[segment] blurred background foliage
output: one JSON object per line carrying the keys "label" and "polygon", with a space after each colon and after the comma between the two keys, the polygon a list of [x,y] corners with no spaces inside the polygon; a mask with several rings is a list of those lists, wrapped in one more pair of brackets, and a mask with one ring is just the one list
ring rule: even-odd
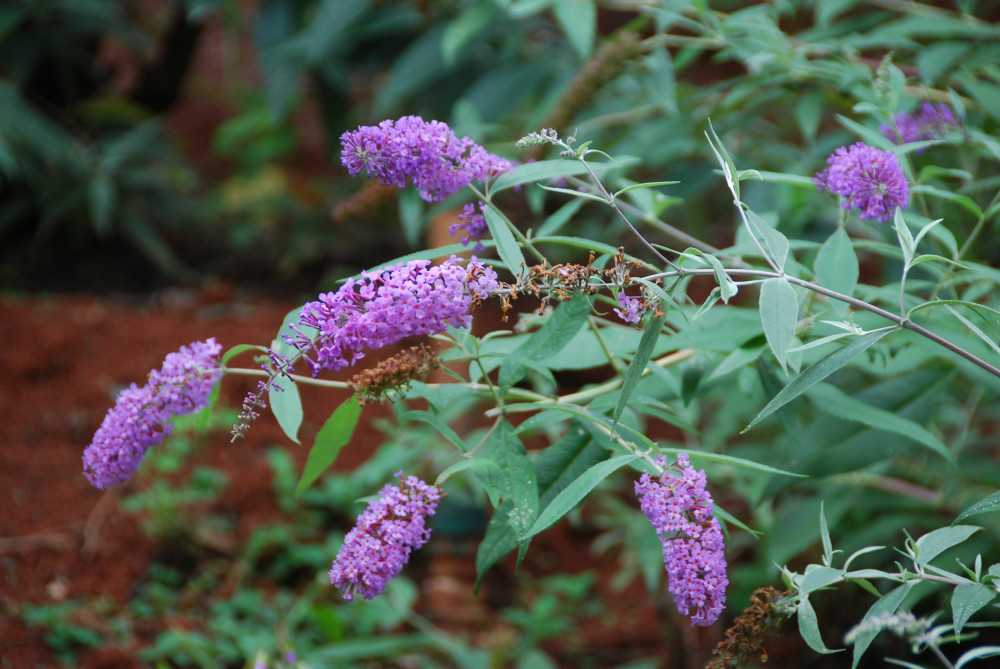
{"label": "blurred background foliage", "polygon": [[[996,8],[974,0],[939,3],[783,0],[763,3],[683,0],[449,0],[440,2],[337,0],[10,0],[0,13],[0,285],[23,288],[143,289],[215,278],[299,288],[307,293],[341,275],[424,246],[426,221],[455,207],[455,200],[423,213],[420,202],[346,177],[339,165],[339,137],[346,129],[408,114],[437,118],[510,158],[531,159],[513,150],[514,139],[544,126],[585,138],[613,154],[642,156],[643,166],[631,179],[683,179],[669,194],[651,195],[673,225],[721,246],[729,241],[732,215],[722,200],[703,133],[710,118],[733,152],[759,169],[813,174],[833,148],[852,139],[835,118],[863,102],[862,112],[882,122],[926,98],[958,103],[977,132],[994,135],[1000,100]],[[782,222],[795,234],[816,224],[803,191],[760,184],[749,201],[757,209],[795,204],[796,220]],[[888,54],[907,78],[901,92],[879,94],[879,64]],[[586,207],[575,224],[581,228],[615,226],[611,219]],[[993,184],[966,180],[958,189],[976,199]],[[997,244],[988,241],[983,255],[996,256]],[[975,175],[975,164],[949,165]]]}

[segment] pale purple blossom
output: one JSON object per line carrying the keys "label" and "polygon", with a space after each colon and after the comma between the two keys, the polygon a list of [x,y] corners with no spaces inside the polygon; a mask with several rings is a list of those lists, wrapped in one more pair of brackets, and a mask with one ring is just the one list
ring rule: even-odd
{"label": "pale purple blossom", "polygon": [[466,204],[463,209],[463,213],[459,215],[459,221],[451,224],[449,227],[449,234],[453,236],[460,232],[464,232],[465,236],[460,239],[463,245],[467,246],[471,241],[475,241],[474,251],[481,252],[485,249],[481,239],[488,230],[488,225],[483,214],[477,211],[475,205],[471,204]]}
{"label": "pale purple blossom", "polygon": [[212,337],[205,341],[197,341],[167,355],[160,369],[150,371],[146,385],[140,387],[133,383],[119,394],[113,408],[109,410],[83,455],[84,474],[94,486],[102,489],[126,480],[135,472],[148,449],[164,440],[172,431],[171,420],[174,416],[194,413],[208,405],[211,392],[221,379],[222,375],[218,359],[222,348]]}
{"label": "pale purple blossom", "polygon": [[404,477],[401,470],[395,476],[401,480],[398,487],[387,483],[380,492],[379,498],[373,500],[359,517],[355,526],[347,535],[329,573],[332,584],[338,587],[346,600],[353,600],[358,593],[366,599],[372,599],[383,591],[387,583],[399,573],[408,561],[413,550],[420,548],[429,540],[431,532],[425,521],[435,513],[437,505],[444,493],[414,476]]}
{"label": "pale purple blossom", "polygon": [[612,310],[624,321],[631,324],[639,324],[643,315],[649,309],[649,305],[637,298],[628,297],[623,290],[618,293],[618,300],[620,307]]}
{"label": "pale purple blossom", "polygon": [[829,167],[816,175],[814,181],[821,190],[827,190],[842,196],[841,206],[845,209],[856,209],[860,218],[884,221],[891,219],[897,207],[905,208],[909,198],[909,188],[898,160],[895,155],[858,142],[850,147],[839,147],[828,159]]}
{"label": "pale purple blossom", "polygon": [[949,129],[957,127],[959,123],[950,107],[944,103],[933,104],[925,101],[921,104],[916,112],[912,114],[904,112],[895,115],[891,124],[883,124],[880,128],[881,133],[896,144],[901,144],[938,138],[944,135]]}
{"label": "pale purple blossom", "polygon": [[649,519],[661,541],[669,589],[680,612],[691,617],[692,625],[707,626],[717,621],[725,605],[725,590],[728,584],[723,537],[718,520],[713,514],[713,501],[706,489],[706,472],[692,469],[687,454],[678,454],[676,463],[668,467],[664,456],[658,456],[657,464],[665,470],[659,478],[644,473],[635,484],[635,493],[640,499],[640,508]]}
{"label": "pale purple blossom", "polygon": [[383,184],[404,187],[409,179],[425,201],[440,201],[475,181],[484,182],[513,168],[508,160],[490,153],[467,137],[459,139],[447,124],[439,121],[424,121],[420,116],[406,116],[395,121],[385,120],[377,126],[362,126],[341,136],[342,151],[341,160],[352,176],[364,170],[367,176],[379,178]]}

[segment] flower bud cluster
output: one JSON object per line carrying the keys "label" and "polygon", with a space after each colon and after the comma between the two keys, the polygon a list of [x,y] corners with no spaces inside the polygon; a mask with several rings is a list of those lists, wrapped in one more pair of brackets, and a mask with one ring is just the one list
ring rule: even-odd
{"label": "flower bud cluster", "polygon": [[221,379],[222,371],[219,366],[221,347],[213,337],[203,341],[198,341],[167,355],[160,369],[150,371],[146,385],[140,387],[133,383],[119,394],[113,408],[109,410],[83,455],[84,474],[95,487],[102,489],[126,480],[136,471],[148,449],[164,440],[172,431],[171,420],[174,416],[194,413],[208,405],[211,392]]}
{"label": "flower bud cluster", "polygon": [[692,625],[708,626],[717,620],[725,604],[725,590],[728,584],[723,537],[718,520],[713,514],[713,501],[706,489],[706,472],[692,469],[687,454],[679,454],[676,463],[667,468],[665,456],[658,456],[657,464],[665,469],[659,478],[644,473],[635,485],[635,493],[640,499],[640,508],[650,521],[660,538],[669,583],[668,587],[680,612],[691,617]]}
{"label": "flower bud cluster", "polygon": [[856,209],[860,218],[885,221],[893,217],[896,207],[905,208],[909,198],[909,188],[896,155],[859,142],[849,147],[839,147],[828,159],[829,167],[816,175],[814,181],[820,189],[841,195],[843,199],[841,204],[844,209]]}
{"label": "flower bud cluster", "polygon": [[372,501],[359,517],[355,526],[348,534],[329,572],[331,583],[341,590],[346,600],[353,600],[358,593],[366,599],[372,599],[383,591],[389,581],[399,573],[408,561],[412,551],[421,547],[428,541],[431,531],[426,524],[426,519],[435,513],[437,505],[443,494],[441,490],[413,476],[404,477],[402,470],[395,475],[401,479],[399,487],[388,484],[381,490],[379,498]]}
{"label": "flower bud cluster", "polygon": [[341,160],[352,177],[363,170],[367,176],[378,178],[386,185],[405,187],[407,180],[411,181],[424,200],[431,202],[443,200],[474,181],[484,182],[512,169],[512,164],[507,160],[490,153],[467,137],[459,139],[447,124],[439,121],[424,121],[420,116],[406,116],[395,121],[386,119],[377,126],[362,126],[341,136],[342,151]]}

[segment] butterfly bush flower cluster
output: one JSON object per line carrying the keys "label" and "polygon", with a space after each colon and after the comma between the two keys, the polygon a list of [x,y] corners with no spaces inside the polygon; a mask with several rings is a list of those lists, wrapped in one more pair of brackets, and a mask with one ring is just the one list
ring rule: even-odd
{"label": "butterfly bush flower cluster", "polygon": [[207,406],[211,392],[221,379],[222,371],[219,365],[220,346],[213,337],[203,341],[196,341],[166,356],[161,368],[150,372],[146,384],[140,388],[134,383],[120,393],[95,434],[92,443],[83,451],[84,474],[95,487],[102,489],[126,480],[136,471],[148,449],[164,440],[172,431],[171,419],[178,415],[191,414]]}
{"label": "butterfly bush flower cluster", "polygon": [[621,308],[613,308],[614,313],[627,323],[632,324],[637,324],[641,321],[643,314],[651,308],[649,303],[637,298],[628,297],[623,290],[618,293],[618,302]]}
{"label": "butterfly bush flower cluster", "polygon": [[426,523],[428,517],[433,515],[443,492],[414,476],[404,477],[401,470],[395,476],[400,479],[400,485],[385,484],[378,499],[373,500],[359,517],[355,526],[347,535],[329,573],[332,584],[339,588],[346,600],[353,600],[358,593],[366,599],[372,599],[383,591],[387,583],[399,573],[408,561],[413,550],[420,548],[429,540],[431,532]]}
{"label": "butterfly bush flower cluster", "polygon": [[460,258],[453,257],[434,267],[429,260],[415,260],[372,272],[363,272],[360,280],[348,279],[337,291],[320,295],[318,299],[303,306],[297,321],[289,326],[295,335],[284,334],[285,341],[298,352],[292,358],[273,350],[269,350],[269,379],[259,383],[258,390],[247,395],[233,433],[234,439],[242,436],[264,405],[263,395],[273,389],[282,390],[277,380],[293,371],[295,358],[304,357],[315,378],[322,369],[337,371],[353,365],[364,356],[365,349],[380,349],[410,336],[441,333],[449,326],[466,327],[471,323],[470,309],[476,301],[485,300],[498,285],[498,276],[494,270],[473,257],[465,266]]}
{"label": "butterfly bush flower cluster", "polygon": [[488,225],[482,213],[477,211],[475,205],[471,204],[466,204],[463,209],[463,213],[459,217],[459,221],[454,223],[449,226],[449,234],[453,236],[460,232],[464,232],[465,236],[460,240],[466,247],[471,241],[475,241],[474,251],[481,252],[486,249],[480,240],[488,230]]}
{"label": "butterfly bush flower cluster", "polygon": [[914,114],[903,112],[896,115],[891,124],[883,124],[880,128],[880,132],[889,139],[898,144],[934,139],[941,137],[951,128],[957,127],[959,123],[950,107],[943,103],[933,104],[929,102],[923,102]]}
{"label": "butterfly bush flower cluster", "polygon": [[725,590],[728,584],[723,537],[718,520],[713,514],[713,501],[706,489],[706,472],[693,469],[686,454],[678,454],[676,463],[667,468],[665,456],[657,457],[657,464],[664,468],[664,474],[658,478],[645,473],[635,484],[635,493],[640,499],[640,508],[649,519],[661,540],[669,587],[679,611],[691,617],[692,625],[707,626],[717,621],[725,605]]}
{"label": "butterfly bush flower cluster", "polygon": [[820,189],[841,195],[843,199],[841,205],[845,209],[856,209],[860,218],[887,222],[894,214],[896,207],[905,208],[909,199],[909,188],[897,158],[894,154],[880,150],[860,142],[848,147],[839,147],[828,159],[829,167],[816,175],[814,181]]}
{"label": "butterfly bush flower cluster", "polygon": [[409,178],[424,200],[431,202],[443,200],[474,181],[484,182],[512,169],[512,164],[505,159],[490,153],[467,137],[459,139],[447,124],[439,121],[424,121],[420,116],[406,116],[395,121],[386,119],[377,126],[362,126],[341,136],[342,151],[341,161],[353,177],[363,170],[367,176],[379,178],[383,184],[404,187]]}

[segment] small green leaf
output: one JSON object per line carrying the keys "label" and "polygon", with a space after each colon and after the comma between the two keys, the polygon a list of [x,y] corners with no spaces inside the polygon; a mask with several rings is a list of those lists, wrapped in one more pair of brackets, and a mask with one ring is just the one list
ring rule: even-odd
{"label": "small green leaf", "polygon": [[433,427],[454,446],[464,453],[468,451],[464,442],[458,434],[440,418],[426,411],[414,410],[403,413],[399,418],[400,423],[413,420],[423,422]]}
{"label": "small green leaf", "polygon": [[979,659],[1000,656],[1000,646],[991,645],[989,646],[981,646],[970,650],[962,654],[954,665],[956,669],[960,669],[970,662]]}
{"label": "small green leaf", "polygon": [[797,615],[799,631],[804,641],[816,652],[822,654],[828,654],[839,652],[843,649],[832,650],[827,648],[822,639],[819,629],[817,616],[808,598],[803,598],[799,603],[797,607]]}
{"label": "small green leaf", "polygon": [[807,594],[841,580],[844,576],[844,570],[830,567],[815,565],[809,565],[806,570],[799,584],[799,589],[802,594]]}
{"label": "small green leaf", "polygon": [[[490,193],[496,193],[509,188],[531,182],[537,182],[555,178],[585,174],[588,172],[587,166],[578,160],[567,158],[540,161],[518,165],[512,170],[500,176],[492,185],[490,189]],[[638,161],[634,158],[618,157],[614,161],[588,163],[591,169],[597,173],[610,168],[625,167]]]}
{"label": "small green leaf", "polygon": [[798,305],[795,291],[785,278],[769,278],[760,287],[759,310],[763,329],[767,342],[780,365],[785,369],[787,352],[795,338],[795,330],[798,320]]}
{"label": "small green leaf", "polygon": [[303,419],[303,410],[298,389],[293,380],[282,378],[276,381],[284,389],[279,391],[275,387],[268,391],[268,401],[273,414],[286,436],[295,443],[300,443],[297,434]]}
{"label": "small green leaf", "polygon": [[914,256],[916,246],[911,233],[903,217],[901,209],[897,208],[894,215],[894,223],[893,228],[896,232],[903,255],[905,267],[909,267]]}
{"label": "small green leaf", "polygon": [[[843,227],[839,226],[821,246],[814,261],[814,269],[816,280],[821,286],[852,297],[859,278],[859,263],[852,242]],[[845,303],[833,300],[831,304],[836,304],[839,311],[846,311],[849,306]]]}
{"label": "small green leaf", "polygon": [[461,460],[448,467],[439,474],[433,486],[439,487],[450,477],[454,474],[469,469],[480,469],[493,468],[497,466],[495,461],[483,458],[472,458]]}
{"label": "small green leaf", "polygon": [[976,532],[980,531],[982,527],[963,525],[954,525],[950,527],[937,529],[922,536],[916,540],[917,556],[915,562],[926,565],[946,550],[963,542]]}
{"label": "small green leaf", "polygon": [[[917,581],[909,581],[900,585],[875,602],[866,613],[862,622],[878,617],[886,613],[893,614]],[[879,632],[879,630],[872,628],[860,632],[855,636],[853,652],[852,669],[856,667],[865,652]]]}
{"label": "small green leaf", "polygon": [[884,336],[893,330],[887,329],[873,331],[858,337],[853,341],[822,359],[805,370],[777,393],[741,433],[745,433],[761,421],[807,390],[847,364],[856,356],[879,341]]}
{"label": "small green leaf", "polygon": [[95,232],[99,237],[103,237],[110,233],[116,207],[117,195],[117,190],[109,172],[100,171],[89,184],[87,193],[91,219]]}
{"label": "small green leaf", "polygon": [[992,601],[999,594],[989,585],[977,583],[958,585],[952,593],[951,603],[955,633],[960,634],[964,626],[973,615]]}
{"label": "small green leaf", "polygon": [[500,257],[511,273],[517,275],[526,265],[525,260],[519,245],[510,229],[508,221],[492,206],[486,206],[483,212]]}
{"label": "small green leaf", "polygon": [[1000,491],[994,493],[974,504],[963,512],[953,521],[952,525],[972,516],[989,512],[1000,511]]}
{"label": "small green leaf", "polygon": [[789,250],[789,242],[785,235],[772,226],[763,218],[752,210],[746,208],[747,220],[750,228],[754,236],[761,244],[768,257],[781,273],[783,273]]}
{"label": "small green leaf", "polygon": [[591,467],[575,480],[564,488],[539,515],[535,522],[527,532],[520,537],[522,541],[535,535],[553,525],[570,511],[595,487],[612,473],[627,464],[636,460],[640,456],[633,454],[625,454],[599,463]]}
{"label": "small green leaf", "polygon": [[628,402],[629,398],[637,386],[648,363],[661,333],[662,327],[666,319],[666,314],[662,314],[658,317],[651,318],[648,323],[634,355],[625,373],[613,419],[616,426]]}
{"label": "small green leaf", "polygon": [[824,504],[821,500],[820,511],[820,524],[821,540],[823,548],[823,552],[824,562],[829,565],[832,561],[834,554],[827,521],[825,514]]}
{"label": "small green leaf", "polygon": [[575,198],[566,203],[546,219],[537,231],[537,236],[541,237],[554,234],[566,224],[577,212],[581,208],[584,203],[583,199]]}
{"label": "small green leaf", "polygon": [[220,364],[223,368],[233,358],[249,350],[255,350],[263,353],[268,350],[264,347],[257,345],[242,344],[234,346],[226,351],[222,356],[220,360]]}
{"label": "small green leaf", "polygon": [[333,465],[343,446],[349,443],[359,419],[361,411],[357,396],[351,396],[340,405],[325,422],[317,434],[296,489],[296,496],[300,495],[328,468]]}

